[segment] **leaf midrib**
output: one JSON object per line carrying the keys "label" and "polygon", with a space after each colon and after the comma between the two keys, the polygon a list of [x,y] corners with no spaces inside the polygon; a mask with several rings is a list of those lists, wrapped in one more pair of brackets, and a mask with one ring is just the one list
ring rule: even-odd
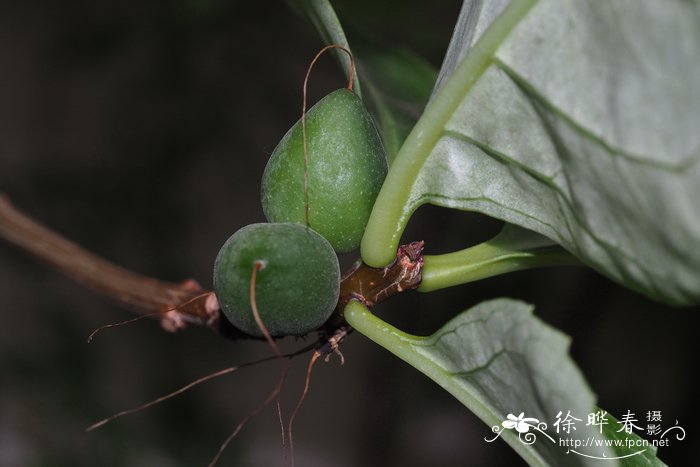
{"label": "leaf midrib", "polygon": [[[522,0],[511,2],[492,23],[449,78],[433,97],[427,106],[424,113],[400,149],[390,172],[378,197],[363,240],[362,249],[362,257],[370,266],[381,267],[393,260],[395,247],[398,243],[401,229],[397,232],[396,227],[405,224],[410,212],[406,208],[413,186],[408,180],[415,182],[418,173],[442,135],[445,126],[460,104],[492,62],[496,51],[537,2],[539,0]],[[392,239],[390,244],[385,240]]]}

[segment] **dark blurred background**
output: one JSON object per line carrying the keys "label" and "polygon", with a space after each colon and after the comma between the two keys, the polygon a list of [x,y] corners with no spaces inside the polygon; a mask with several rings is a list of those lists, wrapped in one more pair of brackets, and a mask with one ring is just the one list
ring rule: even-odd
{"label": "dark blurred background", "polygon": [[[199,0],[167,2],[42,1],[0,2],[0,187],[18,207],[87,248],[126,267],[167,280],[194,278],[209,289],[214,256],[226,238],[243,225],[264,220],[259,201],[259,180],[270,152],[301,111],[301,83],[309,61],[322,45],[314,31],[282,3]],[[269,354],[266,344],[227,341],[199,328],[175,335],[162,332],[153,320],[105,332],[88,346],[84,339],[96,326],[132,317],[126,310],[80,287],[0,240],[0,466],[205,466],[235,424],[271,392],[279,371],[276,361],[247,369],[206,384],[161,405],[116,421],[86,436],[82,429],[98,419],[149,400],[215,370]],[[641,418],[650,410],[662,410],[665,426],[677,419],[688,431],[688,438],[660,451],[660,458],[674,465],[694,457],[692,428],[698,348],[698,309],[674,309],[650,301],[584,268],[560,268],[514,274],[427,295],[408,293],[379,308],[382,317],[411,333],[430,333],[461,310],[491,297],[510,296],[534,303],[541,318],[573,337],[572,353],[599,397],[599,404],[619,417],[629,409]],[[490,429],[435,384],[360,335],[353,335],[342,348],[347,363],[341,367],[337,360],[316,366],[311,392],[295,424],[296,459],[299,466],[425,466],[508,465],[522,463],[503,442],[484,443]],[[377,2],[345,0],[336,4],[341,16],[390,46],[409,48],[439,67],[460,2]],[[498,223],[478,215],[423,207],[412,221],[405,239],[426,239],[428,253],[445,252],[485,240],[499,229]],[[227,450],[219,465],[282,465],[279,423],[273,406],[251,422]],[[312,101],[344,83],[344,77],[328,57],[314,71],[310,92]],[[301,392],[307,358],[297,359],[282,400],[288,413]],[[286,350],[303,345],[291,340]]]}

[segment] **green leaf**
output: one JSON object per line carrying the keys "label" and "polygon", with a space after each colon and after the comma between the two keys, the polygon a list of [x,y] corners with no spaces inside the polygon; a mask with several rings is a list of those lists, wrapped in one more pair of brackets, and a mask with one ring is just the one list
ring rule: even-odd
{"label": "green leaf", "polygon": [[[501,437],[531,465],[600,465],[597,461],[571,453],[567,454],[567,448],[559,445],[558,439],[603,440],[596,426],[586,424],[587,414],[595,412],[595,397],[578,369],[568,354],[569,338],[536,318],[530,305],[510,299],[497,299],[482,303],[460,314],[431,336],[423,337],[406,334],[381,320],[360,303],[353,301],[345,308],[345,317],[352,327],[422,372],[454,396],[490,427],[501,427],[509,415],[531,417],[547,424],[543,431],[531,430],[537,439],[531,444],[523,443],[514,429],[499,429]],[[557,434],[554,423],[560,411],[580,418],[571,434]],[[584,451],[589,455],[613,457],[613,452],[605,447]],[[485,439],[493,439],[496,432],[485,428]]]}
{"label": "green leaf", "polygon": [[[315,27],[326,44],[338,44],[352,50],[357,66],[355,81],[357,87],[359,73],[365,94],[363,99],[378,124],[378,128],[387,151],[387,156],[390,163],[420,116],[429,98],[437,77],[437,70],[426,61],[406,50],[381,44],[370,40],[358,32],[353,35],[353,44],[351,48],[338,18],[330,3],[326,0],[288,0],[293,8],[299,12]],[[349,73],[349,62],[344,54],[341,58],[345,73]]]}
{"label": "green leaf", "polygon": [[487,2],[480,0],[464,0],[452,37],[443,61],[435,87],[435,91],[440,88],[445,81],[450,76],[481,34],[508,2],[507,0],[494,0]]}
{"label": "green leaf", "polygon": [[352,36],[358,62],[359,71],[365,91],[365,102],[376,121],[386,149],[389,163],[393,161],[399,149],[420,116],[429,98],[437,77],[437,70],[424,60],[408,51],[394,47],[389,47],[364,39],[358,34]]}
{"label": "green leaf", "polygon": [[[318,32],[325,44],[329,45],[334,44],[342,46],[352,52],[340,22],[333,8],[328,0],[288,0],[289,5],[312,24]],[[349,57],[344,52],[335,50],[333,52],[341,64],[346,76],[349,76],[351,68],[351,62]],[[354,77],[354,91],[358,96],[362,97],[359,79],[355,70]]]}
{"label": "green leaf", "polygon": [[479,12],[486,15],[468,37],[455,36],[452,42],[473,41],[471,47],[452,47],[452,51],[469,50],[436,91],[423,114],[399,152],[376,203],[362,245],[363,260],[374,267],[391,263],[402,232],[413,212],[424,203],[481,212],[547,236],[596,269],[627,286],[674,305],[700,302],[700,163],[700,13],[696,4],[677,0],[660,3],[654,0],[601,2],[594,0],[517,0],[500,9],[506,2],[486,2]]}

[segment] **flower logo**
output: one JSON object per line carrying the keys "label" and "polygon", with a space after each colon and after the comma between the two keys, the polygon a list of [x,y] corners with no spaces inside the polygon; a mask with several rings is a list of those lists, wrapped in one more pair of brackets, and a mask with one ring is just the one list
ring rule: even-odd
{"label": "flower logo", "polygon": [[516,429],[520,433],[526,433],[531,429],[529,428],[535,427],[539,424],[539,420],[535,418],[528,418],[524,417],[524,412],[521,412],[517,417],[512,414],[507,414],[507,419],[502,422],[502,426],[507,429]]}
{"label": "flower logo", "polygon": [[508,414],[506,418],[500,425],[496,425],[492,427],[492,432],[496,434],[492,439],[484,438],[486,442],[494,442],[506,430],[511,430],[515,429],[518,433],[518,437],[523,444],[532,445],[537,439],[537,435],[534,431],[538,432],[546,437],[553,443],[556,441],[543,431],[547,429],[547,424],[535,418],[525,417],[522,411],[517,417],[512,414]]}

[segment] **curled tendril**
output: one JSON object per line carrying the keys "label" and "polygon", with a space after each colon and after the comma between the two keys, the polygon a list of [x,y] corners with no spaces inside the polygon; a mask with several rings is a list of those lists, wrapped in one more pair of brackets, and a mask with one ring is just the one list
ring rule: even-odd
{"label": "curled tendril", "polygon": [[502,427],[498,425],[494,425],[492,428],[492,432],[497,434],[491,440],[486,437],[483,439],[487,442],[492,442],[499,438],[501,434],[503,431],[503,427]]}
{"label": "curled tendril", "polygon": [[532,432],[528,432],[526,433],[519,433],[519,438],[522,444],[530,445],[534,444],[537,439],[537,436]]}
{"label": "curled tendril", "polygon": [[661,435],[660,438],[664,438],[668,432],[672,431],[673,430],[680,430],[680,432],[676,434],[676,439],[680,441],[681,441],[685,438],[686,434],[685,429],[678,425],[678,421],[676,421],[676,425],[673,426],[664,431]]}

